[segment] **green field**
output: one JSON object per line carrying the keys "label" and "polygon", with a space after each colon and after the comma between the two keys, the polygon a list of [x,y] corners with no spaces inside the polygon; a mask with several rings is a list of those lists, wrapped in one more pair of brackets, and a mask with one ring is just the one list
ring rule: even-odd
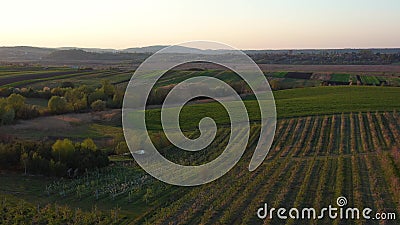
{"label": "green field", "polygon": [[380,81],[377,77],[373,76],[361,76],[361,80],[362,84],[369,85],[380,85]]}
{"label": "green field", "polygon": [[[276,105],[277,117],[280,118],[295,117],[311,115],[324,115],[353,112],[381,111],[394,110],[400,110],[400,102],[397,100],[400,95],[400,88],[380,87],[339,86],[341,87],[321,87],[297,89],[283,90],[274,92],[274,96]],[[216,119],[217,124],[225,124],[229,123],[229,119],[223,107],[218,103],[205,103],[207,104],[185,106],[180,116],[181,124],[183,124],[182,129],[190,129],[197,126],[199,120],[205,116],[208,116]],[[249,115],[250,120],[255,121],[261,120],[257,101],[255,101],[253,96],[249,96],[245,102]],[[160,124],[160,110],[150,110],[147,112],[148,120],[147,124],[149,129],[161,129]]]}
{"label": "green field", "polygon": [[[318,84],[322,81],[279,78],[286,73],[276,73],[273,79],[277,79],[293,88],[274,92],[278,120],[273,145],[264,162],[253,172],[248,171],[249,163],[259,139],[260,119],[258,104],[253,95],[242,95],[251,121],[250,139],[243,157],[234,168],[221,178],[208,184],[195,187],[180,187],[166,184],[153,178],[140,168],[130,155],[110,155],[111,165],[101,169],[86,172],[75,178],[61,178],[24,174],[20,171],[0,171],[0,224],[49,223],[86,224],[79,219],[86,218],[106,224],[217,224],[338,224],[383,224],[378,220],[332,221],[327,218],[323,220],[259,220],[255,212],[266,203],[271,207],[314,207],[318,209],[332,205],[336,206],[336,199],[340,196],[345,196],[352,207],[370,207],[375,212],[391,212],[400,213],[400,159],[399,155],[400,141],[400,88],[369,86],[342,86],[295,88]],[[103,111],[44,116],[30,120],[18,121],[14,124],[0,127],[0,134],[19,138],[39,141],[69,138],[75,142],[91,137],[102,151],[113,152],[115,145],[123,140],[120,109]],[[197,152],[186,152],[169,145],[161,133],[160,108],[146,110],[147,125],[155,145],[163,147],[159,151],[169,159],[180,164],[199,164],[213,160],[223,151],[229,139],[230,131],[227,126],[230,121],[224,108],[217,102],[197,103],[184,106],[180,116],[181,127],[189,138],[198,135],[197,126],[200,120],[206,116],[213,118],[219,126],[216,138],[205,150]],[[122,88],[128,83],[132,71],[93,70],[8,83],[6,86],[19,85],[41,89],[45,86],[56,87],[67,80],[77,86],[85,84],[97,88],[103,78]],[[206,71],[174,71],[167,75],[157,84],[158,88],[171,86],[192,76],[205,75],[213,76],[232,83],[239,80],[229,71],[210,70]],[[32,68],[22,71],[0,68],[0,73],[5,79],[38,73],[43,69]],[[39,98],[27,98],[25,103],[46,108],[48,100]],[[331,79],[342,82],[351,78],[346,74],[334,74]],[[387,224],[400,224],[400,219],[396,219]]]}
{"label": "green field", "polygon": [[[4,184],[0,189],[4,196],[11,195],[40,206],[50,202],[90,211],[95,204],[98,209],[108,212],[112,209],[119,208],[119,223],[127,222],[160,224],[176,221],[180,224],[193,223],[220,223],[224,224],[241,223],[261,224],[263,221],[256,218],[254,213],[263,201],[273,205],[313,207],[319,208],[334,203],[338,196],[346,196],[351,206],[364,207],[391,212],[399,212],[399,193],[391,180],[400,178],[397,172],[400,165],[391,149],[395,146],[399,146],[399,126],[396,122],[400,115],[396,113],[358,113],[329,116],[312,116],[279,120],[273,146],[264,163],[253,173],[246,171],[252,154],[252,150],[257,142],[257,125],[253,126],[249,147],[241,161],[227,174],[220,179],[209,184],[192,188],[178,187],[164,184],[148,176],[131,161],[124,160],[124,164],[116,165],[104,170],[93,172],[79,179],[69,180],[12,175],[0,175],[0,182]],[[220,136],[211,144],[210,149],[223,145],[227,140]],[[203,160],[216,154],[215,152],[204,155],[196,160]],[[280,223],[276,219],[267,222],[274,224]],[[227,129],[221,129],[219,134],[227,133]],[[378,221],[368,221],[368,224],[378,224]],[[180,158],[188,155],[176,155]],[[319,222],[328,223],[327,219]]]}
{"label": "green field", "polygon": [[330,81],[335,82],[343,82],[343,83],[351,81],[350,80],[350,74],[332,74],[331,77]]}

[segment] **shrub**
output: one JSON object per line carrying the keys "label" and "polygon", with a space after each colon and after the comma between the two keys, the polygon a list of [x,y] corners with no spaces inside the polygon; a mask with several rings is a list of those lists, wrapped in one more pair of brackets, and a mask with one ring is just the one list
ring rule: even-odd
{"label": "shrub", "polygon": [[68,111],[68,107],[67,102],[65,99],[65,98],[57,96],[52,96],[49,101],[48,103],[48,107],[51,112],[54,113],[58,114],[67,112]]}
{"label": "shrub", "polygon": [[15,113],[13,109],[11,108],[7,108],[9,109],[5,109],[4,113],[2,113],[0,120],[1,120],[1,124],[4,125],[10,124],[14,121],[15,115]]}
{"label": "shrub", "polygon": [[12,89],[8,88],[0,88],[0,95],[1,97],[5,97],[9,96],[12,92]]}
{"label": "shrub", "polygon": [[0,98],[0,125],[3,125],[12,123],[15,117],[15,113],[14,109],[7,104],[7,100],[3,98]]}
{"label": "shrub", "polygon": [[112,107],[117,108],[121,108],[123,103],[124,93],[123,91],[119,90],[117,91],[116,91],[113,97],[113,102],[114,106]]}
{"label": "shrub", "polygon": [[59,161],[64,162],[68,164],[69,163],[73,160],[73,154],[75,150],[75,148],[72,142],[68,139],[63,139],[65,140],[58,140],[53,144],[52,149],[52,156]]}
{"label": "shrub", "polygon": [[16,118],[21,119],[30,119],[38,117],[40,115],[38,107],[33,105],[28,105],[24,104],[17,113]]}
{"label": "shrub", "polygon": [[93,140],[90,138],[85,139],[81,144],[81,147],[87,149],[94,151],[97,150],[97,147]]}
{"label": "shrub", "polygon": [[119,155],[121,154],[128,153],[129,151],[129,149],[125,141],[121,141],[123,142],[119,142],[115,148],[115,153]]}
{"label": "shrub", "polygon": [[106,106],[106,102],[105,102],[101,100],[97,100],[91,104],[91,108],[95,111],[101,111],[105,110]]}
{"label": "shrub", "polygon": [[87,108],[87,95],[79,89],[71,89],[67,91],[66,90],[65,96],[64,96],[67,102],[72,106],[74,111],[79,111]]}
{"label": "shrub", "polygon": [[280,82],[277,80],[273,80],[269,81],[270,86],[272,90],[280,90],[281,88]]}
{"label": "shrub", "polygon": [[72,82],[66,81],[64,82],[62,82],[61,87],[62,88],[74,88],[74,84]]}
{"label": "shrub", "polygon": [[105,100],[107,100],[107,96],[102,91],[98,90],[90,94],[88,99],[88,103],[91,104],[96,101],[99,100],[107,101]]}
{"label": "shrub", "polygon": [[102,83],[102,87],[100,89],[107,97],[111,97],[113,96],[115,92],[115,87],[110,83],[111,82],[107,80],[103,80]]}
{"label": "shrub", "polygon": [[0,143],[0,168],[7,168],[16,164],[19,160],[20,156],[20,152],[13,148],[11,148],[8,146]]}
{"label": "shrub", "polygon": [[72,88],[67,88],[55,87],[57,88],[53,88],[51,91],[51,94],[54,95],[60,96],[64,96],[67,90],[71,89]]}
{"label": "shrub", "polygon": [[25,99],[22,95],[18,94],[11,94],[7,99],[7,104],[12,107],[15,111],[16,112],[17,112],[23,107],[25,103]]}

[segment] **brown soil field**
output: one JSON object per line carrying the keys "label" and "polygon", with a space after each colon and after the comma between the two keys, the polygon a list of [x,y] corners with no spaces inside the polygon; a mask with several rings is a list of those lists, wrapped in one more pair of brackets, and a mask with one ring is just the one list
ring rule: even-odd
{"label": "brown soil field", "polygon": [[41,133],[42,132],[56,136],[62,134],[66,132],[73,132],[77,127],[82,126],[86,124],[90,124],[97,121],[108,121],[112,120],[121,116],[121,110],[119,109],[112,110],[92,113],[75,113],[60,115],[48,116],[40,117],[30,120],[20,120],[15,124],[3,126],[0,127],[0,133],[6,134],[10,136],[17,136],[21,133],[31,133],[33,134],[37,132]]}

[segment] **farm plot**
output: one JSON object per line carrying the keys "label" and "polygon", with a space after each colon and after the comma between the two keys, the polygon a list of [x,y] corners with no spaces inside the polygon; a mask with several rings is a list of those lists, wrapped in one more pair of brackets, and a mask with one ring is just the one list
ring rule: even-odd
{"label": "farm plot", "polygon": [[305,79],[309,80],[311,77],[313,73],[305,72],[287,72],[285,76],[283,77],[287,78],[300,79]]}
{"label": "farm plot", "polygon": [[365,85],[380,85],[381,83],[381,82],[377,77],[373,76],[367,76],[364,75],[360,76],[361,83]]}
{"label": "farm plot", "polygon": [[19,83],[17,82],[27,82],[32,81],[38,79],[42,79],[60,76],[86,72],[86,71],[71,70],[65,71],[53,71],[49,70],[51,71],[45,71],[25,72],[18,72],[17,74],[5,75],[0,78],[0,86],[8,85],[9,86],[16,86],[14,85]]}
{"label": "farm plot", "polygon": [[[281,120],[278,125],[279,129],[270,155],[263,165],[253,173],[246,172],[247,164],[251,157],[252,151],[246,152],[243,160],[226,175],[215,182],[193,189],[161,210],[156,210],[146,216],[146,220],[154,224],[167,224],[174,221],[179,224],[192,223],[213,224],[217,223],[224,224],[279,224],[283,220],[275,219],[263,221],[257,218],[255,212],[266,203],[271,207],[313,207],[320,209],[330,204],[334,205],[337,197],[345,195],[348,200],[348,205],[360,207],[371,207],[376,211],[395,212],[399,213],[398,205],[399,201],[398,188],[395,187],[400,178],[395,172],[399,168],[398,151],[391,149],[400,147],[390,135],[398,136],[399,130],[391,125],[394,118],[398,118],[399,113],[368,113],[359,115],[369,121],[368,123],[358,120],[357,127],[364,127],[355,134],[370,138],[361,148],[352,149],[347,143],[353,142],[354,136],[346,134],[342,126],[347,126],[351,114],[344,114],[340,116],[331,116],[322,118],[321,133],[311,128],[321,126],[315,124],[321,121],[310,117],[297,119]],[[314,130],[304,137],[302,133],[295,130],[308,129]],[[303,145],[303,138],[312,140],[317,139],[316,143],[307,141],[306,147],[295,148]],[[373,125],[378,123],[379,116],[386,119],[380,127]],[[253,139],[250,145],[250,149],[256,144],[257,139]],[[368,224],[379,224],[379,221],[368,221]],[[320,222],[329,223],[333,222],[326,218]],[[292,224],[297,222],[289,220],[286,224]],[[377,146],[384,146],[380,151]],[[314,223],[303,221],[302,223]]]}
{"label": "farm plot", "polygon": [[117,83],[125,80],[130,79],[131,73],[129,72],[122,72],[102,70],[97,70],[99,71],[94,71],[86,73],[77,74],[69,76],[61,77],[54,79],[50,79],[38,81],[34,83],[28,85],[40,89],[44,87],[49,87],[53,88],[59,86],[63,82],[72,82],[77,86],[81,85],[85,85],[93,87],[98,87],[101,83],[102,80],[109,80],[114,83],[117,82]]}
{"label": "farm plot", "polygon": [[268,76],[276,78],[284,78],[287,74],[289,72],[275,72],[271,73],[267,73],[267,77]]}
{"label": "farm plot", "polygon": [[343,85],[349,84],[350,80],[350,74],[332,74],[330,78],[329,82],[336,84],[345,84]]}
{"label": "farm plot", "polygon": [[[124,213],[141,204],[146,210],[139,210],[127,217],[129,221],[136,223],[167,224],[174,222],[181,224],[195,223],[210,224],[218,223],[223,224],[278,224],[283,221],[276,218],[264,221],[257,218],[255,212],[266,203],[271,207],[314,207],[318,209],[336,204],[336,198],[343,195],[347,198],[349,206],[370,207],[376,212],[380,211],[400,213],[398,184],[400,177],[397,172],[400,167],[399,160],[400,135],[399,112],[394,112],[374,113],[358,113],[327,116],[313,116],[279,120],[273,146],[266,160],[255,172],[248,172],[247,167],[258,139],[259,125],[252,125],[248,149],[239,163],[230,172],[214,182],[194,188],[184,188],[164,184],[147,175],[132,161],[124,162],[123,166],[115,166],[102,170],[90,172],[81,178],[49,182],[42,190],[49,199],[59,198],[64,202],[70,201],[77,205],[82,204],[107,202],[119,205]],[[186,155],[177,155],[174,161],[180,157],[193,163],[197,160],[208,160],[215,157],[216,151],[207,151],[194,160]],[[224,147],[227,138],[221,137],[210,148],[219,149]],[[379,224],[379,221],[368,221],[368,224]],[[330,219],[323,219],[321,223],[330,223]],[[297,222],[288,220],[286,224],[292,224]],[[302,221],[308,225],[314,221]],[[224,127],[220,132],[227,134]]]}

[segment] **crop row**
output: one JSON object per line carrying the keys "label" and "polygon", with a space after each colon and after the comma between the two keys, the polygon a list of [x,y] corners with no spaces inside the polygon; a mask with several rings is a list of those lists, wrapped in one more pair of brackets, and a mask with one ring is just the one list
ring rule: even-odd
{"label": "crop row", "polygon": [[[359,113],[286,119],[278,121],[275,139],[267,159],[253,172],[248,172],[248,165],[258,140],[259,125],[252,125],[248,148],[237,165],[220,179],[198,187],[189,188],[166,185],[151,178],[133,166],[124,169],[112,167],[100,172],[92,172],[81,178],[74,180],[57,182],[45,190],[47,194],[86,201],[92,199],[104,199],[112,201],[122,201],[129,204],[151,204],[151,207],[135,219],[137,223],[164,224],[279,224],[283,222],[295,225],[298,221],[291,220],[283,221],[277,218],[261,220],[256,217],[257,209],[268,203],[268,207],[300,207],[315,207],[317,210],[330,205],[336,206],[336,199],[340,196],[345,196],[348,200],[348,205],[360,208],[368,207],[377,212],[399,212],[400,191],[399,186],[400,178],[398,172],[400,167],[399,136],[399,115],[396,111],[385,113]],[[220,128],[217,134],[217,138],[211,145],[205,154],[191,155],[183,155],[191,163],[212,160],[226,144],[229,134],[228,128]],[[348,221],[352,224],[379,224],[381,221]],[[328,217],[321,221],[313,220],[303,222],[312,224],[331,223]],[[172,157],[173,161],[184,162],[175,157]],[[334,224],[342,224],[337,219]]]}
{"label": "crop row", "polygon": [[[278,218],[262,220],[258,219],[256,215],[257,209],[267,202],[269,207],[314,207],[318,209],[331,205],[336,206],[336,197],[345,196],[348,200],[348,205],[358,207],[370,207],[375,211],[388,212],[392,211],[399,212],[399,178],[396,172],[399,168],[400,154],[396,148],[397,144],[396,139],[398,131],[398,124],[394,122],[398,117],[398,113],[361,113],[283,120],[279,121],[273,147],[267,160],[253,174],[242,170],[246,169],[244,164],[250,159],[251,154],[246,153],[242,162],[226,175],[217,181],[209,184],[203,188],[191,190],[185,200],[176,202],[180,209],[166,214],[167,207],[148,216],[148,221],[158,224],[168,224],[174,221],[178,224],[192,223],[211,224],[279,224],[283,222]],[[322,221],[312,220],[308,222],[312,224],[333,222],[327,218]],[[355,220],[349,224],[364,224],[366,220]],[[287,220],[286,224],[296,224],[295,220]],[[240,178],[233,181],[234,174],[240,174]],[[367,221],[372,224],[379,224],[381,221]],[[207,201],[203,198],[207,189]],[[334,224],[342,224],[339,219]],[[188,205],[183,203],[192,199]],[[306,136],[300,131],[307,131]]]}
{"label": "crop row", "polygon": [[373,76],[367,76],[364,75],[360,76],[360,77],[362,84],[371,85],[380,85],[381,82],[380,81],[377,77]]}

